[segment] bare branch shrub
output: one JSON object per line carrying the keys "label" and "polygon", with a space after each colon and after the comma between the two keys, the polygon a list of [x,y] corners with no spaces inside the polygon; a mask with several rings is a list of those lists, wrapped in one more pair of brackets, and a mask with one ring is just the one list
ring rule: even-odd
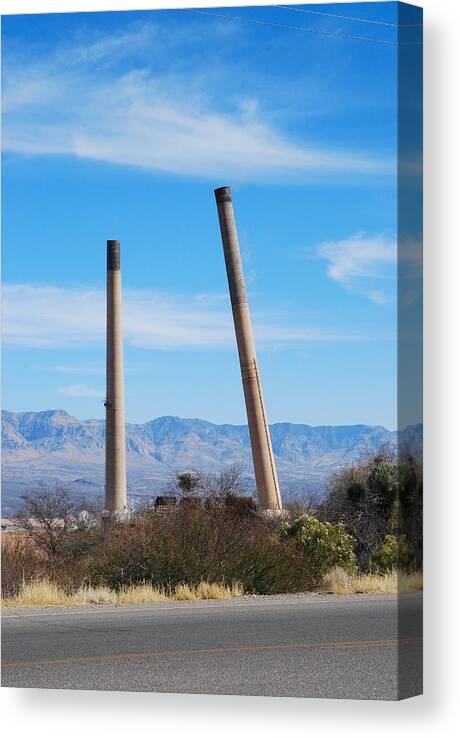
{"label": "bare branch shrub", "polygon": [[316,574],[293,542],[282,537],[280,527],[253,515],[249,516],[234,508],[221,505],[207,509],[194,506],[181,506],[167,516],[155,514],[138,518],[129,526],[114,526],[99,543],[91,572],[92,580],[117,588],[146,581],[155,586],[172,590],[180,583],[194,586],[203,580],[230,585],[236,581],[240,581],[246,591],[261,594],[309,590],[317,579]]}
{"label": "bare branch shrub", "polygon": [[316,516],[316,515],[321,504],[321,496],[318,492],[309,490],[299,489],[290,494],[289,498],[284,505],[284,510],[288,513],[290,518],[294,520],[304,515]]}
{"label": "bare branch shrub", "polygon": [[68,491],[62,488],[56,488],[56,490],[45,490],[24,497],[24,507],[17,513],[16,517],[32,537],[36,546],[46,554],[51,562],[57,560],[64,550],[66,540],[70,532],[87,527],[88,519],[83,515],[84,505],[73,500]]}
{"label": "bare branch shrub", "polygon": [[2,533],[1,548],[2,561],[1,572],[1,583],[2,597],[8,598],[17,595],[23,585],[46,576],[47,570],[48,558],[45,553],[36,546],[32,536],[24,532]]}

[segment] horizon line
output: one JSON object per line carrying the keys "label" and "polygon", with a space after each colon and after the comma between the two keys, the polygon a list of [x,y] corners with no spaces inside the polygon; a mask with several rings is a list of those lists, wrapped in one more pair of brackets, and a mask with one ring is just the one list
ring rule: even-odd
{"label": "horizon line", "polygon": [[[399,428],[389,428],[383,424],[355,423],[340,423],[336,424],[332,423],[312,424],[286,420],[284,421],[277,421],[269,423],[269,426],[284,425],[305,426],[311,428],[324,428],[328,427],[335,428],[359,427],[372,428],[381,428],[392,433],[403,431]],[[171,419],[183,421],[196,421],[209,424],[215,426],[229,426],[239,428],[247,428],[248,424],[244,423],[214,422],[203,418],[195,417],[184,417],[177,415],[161,415],[149,419],[143,422],[134,422],[127,420],[125,425],[132,425],[141,426],[158,420],[167,419]],[[73,415],[63,408],[50,408],[42,410],[37,410],[17,411],[1,408],[2,412],[18,415],[53,413],[62,413],[81,422],[94,422],[105,423],[105,418],[83,418]],[[408,424],[403,430],[414,427],[423,426],[423,421]]]}

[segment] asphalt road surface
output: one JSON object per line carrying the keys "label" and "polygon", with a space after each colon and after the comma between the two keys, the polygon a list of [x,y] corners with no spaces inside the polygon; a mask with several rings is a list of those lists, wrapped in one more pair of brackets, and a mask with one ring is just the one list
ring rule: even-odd
{"label": "asphalt road surface", "polygon": [[172,603],[138,606],[87,606],[76,608],[4,610],[2,620],[2,686],[137,691],[376,699],[392,700],[421,692],[421,593],[401,595],[398,602],[394,595],[354,596],[305,595],[238,598],[223,602]]}

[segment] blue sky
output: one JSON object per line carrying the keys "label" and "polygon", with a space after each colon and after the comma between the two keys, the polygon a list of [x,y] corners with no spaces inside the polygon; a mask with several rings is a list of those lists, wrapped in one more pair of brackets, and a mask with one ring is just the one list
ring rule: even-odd
{"label": "blue sky", "polygon": [[[161,11],[12,16],[3,19],[3,140],[4,407],[17,411],[62,407],[80,417],[104,417],[105,242],[109,237],[121,239],[123,269],[127,420],[138,423],[165,414],[235,423],[246,422],[213,189],[224,184],[232,187],[269,420],[314,424],[396,424],[396,209],[395,186],[396,142],[396,45],[380,42],[396,40],[395,26],[336,19],[336,13],[395,24],[397,3],[358,3],[348,5],[215,9],[210,16],[184,11]],[[332,37],[328,33],[372,37],[376,42]],[[219,14],[260,21],[255,23],[219,18]],[[302,8],[332,15],[301,14]],[[402,31],[412,40],[417,29]],[[279,26],[309,28],[312,33]]]}

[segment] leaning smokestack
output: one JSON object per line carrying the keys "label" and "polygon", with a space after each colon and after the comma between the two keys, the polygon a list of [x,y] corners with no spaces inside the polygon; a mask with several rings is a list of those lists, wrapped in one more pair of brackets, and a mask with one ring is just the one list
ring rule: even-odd
{"label": "leaning smokestack", "polygon": [[230,187],[222,187],[215,190],[216,200],[225,259],[234,323],[240,363],[251,445],[259,504],[264,510],[282,510],[282,504],[277,475],[263,399],[260,376],[257,362],[245,284],[232,203]]}
{"label": "leaning smokestack", "polygon": [[125,439],[124,386],[121,303],[120,242],[116,240],[107,240],[107,323],[106,346],[106,446],[105,471],[106,478],[105,501],[105,508],[112,513],[124,509],[127,503],[126,494],[126,462]]}

